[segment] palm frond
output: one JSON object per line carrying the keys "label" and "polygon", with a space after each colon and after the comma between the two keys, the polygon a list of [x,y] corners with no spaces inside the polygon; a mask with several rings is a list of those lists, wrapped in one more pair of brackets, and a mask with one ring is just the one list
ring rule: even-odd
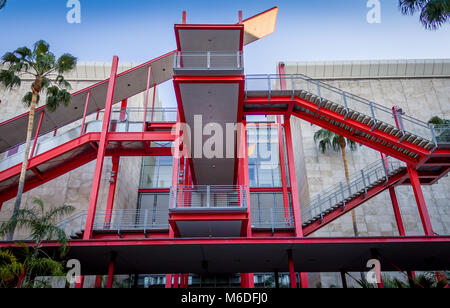
{"label": "palm frond", "polygon": [[67,90],[58,88],[57,86],[52,86],[48,88],[47,89],[47,98],[46,105],[47,109],[51,112],[54,112],[61,104],[67,107],[71,100],[71,96],[69,92]]}
{"label": "palm frond", "polygon": [[65,204],[61,206],[50,210],[44,215],[43,219],[54,222],[59,219],[63,218],[71,214],[75,211],[75,207]]}
{"label": "palm frond", "polygon": [[421,10],[426,4],[428,0],[399,0],[399,7],[403,15],[412,15],[416,12]]}
{"label": "palm frond", "polygon": [[[32,100],[32,96],[33,96],[32,92],[28,92],[23,96],[22,101],[23,105],[26,107],[30,107]],[[37,95],[36,103],[38,106],[40,99],[40,95]]]}
{"label": "palm frond", "polygon": [[77,59],[77,58],[70,54],[66,53],[61,56],[58,59],[56,64],[57,70],[60,75],[71,71],[76,67]]}
{"label": "palm frond", "polygon": [[0,85],[7,89],[11,89],[19,87],[21,85],[21,81],[19,77],[15,74],[13,70],[0,70]]}
{"label": "palm frond", "polygon": [[446,22],[450,19],[450,11],[447,10],[443,2],[445,1],[430,0],[425,7],[421,10],[420,20],[425,28],[431,30],[435,30],[442,26]]}

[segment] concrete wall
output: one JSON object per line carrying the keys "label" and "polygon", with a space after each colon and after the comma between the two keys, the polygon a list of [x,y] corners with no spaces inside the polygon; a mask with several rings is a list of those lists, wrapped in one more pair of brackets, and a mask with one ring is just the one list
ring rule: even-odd
{"label": "concrete wall", "polygon": [[[322,74],[322,81],[331,85],[388,107],[399,105],[409,115],[426,122],[434,115],[450,119],[450,78],[443,76],[436,78],[423,77],[407,78],[396,76],[389,78],[379,78],[375,77],[362,79],[346,75],[344,79],[336,76],[331,79]],[[345,176],[341,153],[331,151],[325,154],[320,153],[313,139],[314,133],[321,128],[294,117],[291,121],[294,136],[294,140],[302,140],[298,143],[294,142],[296,157],[296,165],[300,196],[300,201],[302,205],[308,202],[308,193],[311,198],[340,181],[345,182]],[[396,224],[388,191],[386,191],[357,208],[356,213],[359,236],[387,236],[398,235]],[[423,190],[434,230],[437,234],[446,235],[450,234],[450,180],[448,176],[432,186],[424,186]],[[396,188],[401,212],[407,235],[424,235],[423,230],[412,189],[409,185]],[[347,214],[325,227],[310,236],[314,237],[350,237],[354,235],[351,215]],[[347,151],[350,173],[356,172],[380,158],[379,152],[366,147],[361,147],[355,152]],[[289,62],[286,66],[286,74],[305,74],[305,65],[299,65]],[[323,286],[340,285],[340,277],[336,275],[322,275],[322,282]],[[326,67],[333,64],[325,64]]]}
{"label": "concrete wall", "polygon": [[[95,161],[85,165],[24,194],[22,201],[22,207],[30,207],[35,197],[42,199],[47,207],[50,208],[66,204],[74,206],[77,212],[87,209],[91,190],[95,165]],[[137,208],[139,181],[142,157],[125,157],[120,160],[119,174],[115,197],[115,209]],[[66,77],[72,86],[72,93],[85,88],[109,77],[110,65],[101,63],[80,63],[75,70]],[[0,89],[0,123],[28,111],[21,103],[21,97],[30,89],[31,81],[24,81],[19,89],[11,91]],[[108,195],[109,184],[112,168],[112,159],[106,156],[103,169],[97,208],[101,210],[105,209]],[[12,213],[14,198],[4,203],[0,215],[0,221],[7,221]],[[144,107],[146,96],[142,93],[128,99],[128,107]],[[58,130],[58,135],[70,129],[81,125],[81,121],[77,121]],[[137,64],[119,64],[119,72],[126,70]],[[17,232],[17,239],[25,236],[27,232]],[[96,115],[91,115],[89,119],[94,120]],[[159,98],[155,106],[160,106]],[[154,94],[152,89],[149,98]]]}

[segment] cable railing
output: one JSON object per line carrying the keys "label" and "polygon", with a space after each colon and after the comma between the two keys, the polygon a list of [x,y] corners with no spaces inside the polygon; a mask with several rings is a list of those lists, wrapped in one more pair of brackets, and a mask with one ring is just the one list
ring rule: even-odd
{"label": "cable railing", "polygon": [[[247,75],[245,93],[246,97],[256,95],[260,95],[261,91],[267,92],[269,99],[278,96],[288,96],[293,98],[297,95],[297,91],[304,91],[316,96],[318,99],[318,108],[323,107],[326,101],[332,102],[341,105],[345,111],[346,117],[353,112],[357,112],[366,115],[371,118],[372,130],[384,123],[397,128],[395,119],[392,109],[363,98],[301,74],[289,75],[284,76],[268,74],[269,75]],[[432,126],[422,121],[404,114],[401,117],[403,137],[409,132],[409,133],[419,137],[431,143],[435,143],[434,135],[435,133]],[[281,86],[286,90],[280,90]]]}
{"label": "cable railing", "polygon": [[[112,111],[109,132],[143,132],[144,116],[147,123],[175,123],[177,116],[177,108],[158,108],[145,110],[145,108],[129,108],[125,109],[115,108]],[[96,119],[72,128],[68,125],[68,130],[54,136],[54,132],[38,137],[34,151],[30,148],[29,158],[30,158],[46,152],[58,146],[75,139],[87,133],[101,132],[103,123],[103,117],[104,111],[99,111],[98,115]],[[17,150],[17,152],[9,156],[5,153],[3,159],[0,159],[0,171],[3,171],[20,163],[22,163],[26,146],[22,145]],[[31,146],[34,142],[34,139],[31,139]]]}
{"label": "cable railing", "polygon": [[196,186],[182,186],[172,187],[170,193],[170,209],[179,208],[217,208],[215,209],[224,208],[247,208],[247,191],[245,186],[234,185],[226,186],[218,186],[198,185]]}
{"label": "cable railing", "polygon": [[[148,231],[163,230],[169,230],[169,223],[168,208],[154,207],[156,208],[142,209],[133,209],[103,210],[96,211],[93,227],[93,231],[121,233],[121,232],[142,231],[145,233]],[[58,223],[57,226],[63,230],[68,235],[66,236],[75,238],[81,236],[86,224],[87,212],[88,211],[84,210]]]}
{"label": "cable railing", "polygon": [[407,167],[405,164],[395,159],[389,158],[390,159],[377,161],[356,173],[350,176],[349,183],[342,181],[319,194],[308,202],[304,207],[302,218],[304,224],[308,224],[317,220],[322,220],[325,215],[340,207],[344,210],[346,203],[362,195],[366,196],[370,189],[383,183],[387,183],[391,177]]}
{"label": "cable railing", "polygon": [[241,51],[179,51],[175,53],[174,62],[174,69],[177,70],[241,70],[244,66],[244,59]]}
{"label": "cable railing", "polygon": [[257,229],[269,229],[273,231],[280,229],[294,229],[294,217],[291,209],[290,208],[288,217],[286,217],[286,213],[284,209],[276,208],[271,207],[267,209],[262,213],[253,213],[254,209],[252,207],[252,228]]}

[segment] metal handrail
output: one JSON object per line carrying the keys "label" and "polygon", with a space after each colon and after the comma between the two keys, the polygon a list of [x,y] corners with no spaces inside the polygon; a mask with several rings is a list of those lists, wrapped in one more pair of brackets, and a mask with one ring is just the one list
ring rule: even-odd
{"label": "metal handrail", "polygon": [[349,183],[343,182],[342,181],[326,190],[310,200],[304,207],[303,221],[306,222],[316,217],[323,219],[323,216],[331,209],[339,205],[345,208],[346,203],[356,197],[361,195],[366,196],[371,186],[378,182],[386,184],[390,176],[398,170],[407,167],[402,162],[390,158],[386,161],[382,160],[371,163],[364,169],[350,176],[350,180]]}
{"label": "metal handrail", "polygon": [[242,51],[176,51],[174,59],[174,69],[183,69],[194,70],[205,69],[209,70],[234,69],[243,69],[244,65],[244,59]]}
{"label": "metal handrail", "polygon": [[433,128],[434,134],[434,138],[436,139],[436,143],[439,144],[446,144],[450,143],[450,124],[446,124],[436,125],[431,124],[430,126]]}
{"label": "metal handrail", "polygon": [[[273,81],[290,80],[292,82],[286,82],[286,86],[291,86],[291,89],[283,90],[287,92],[292,91],[291,95],[293,100],[295,90],[302,90],[318,96],[320,102],[327,97],[323,92],[327,91],[335,97],[338,97],[348,114],[350,110],[349,103],[357,103],[367,109],[367,112],[362,112],[357,109],[354,110],[368,115],[373,119],[373,123],[372,129],[374,129],[377,123],[385,123],[395,127],[395,120],[391,109],[371,101],[322,82],[311,78],[302,74],[283,75],[271,74],[258,74],[254,75],[248,75],[245,77],[246,81],[246,98],[248,95],[248,91],[252,91],[250,84],[252,80],[260,80],[264,90],[269,91],[269,97],[273,97],[274,91],[281,91],[278,89],[273,90],[273,86],[266,86],[267,82],[270,85]],[[407,115],[402,115],[402,120],[404,125],[406,124],[404,131],[409,131],[415,135],[420,137],[430,142],[434,142],[433,137],[434,132],[432,127],[420,120]],[[311,89],[299,89],[294,82],[299,79],[310,85]],[[330,101],[337,102],[330,98]],[[321,102],[318,107],[320,110]]]}
{"label": "metal handrail", "polygon": [[198,185],[196,186],[180,186],[172,187],[170,191],[170,208],[227,208],[240,207],[244,208],[247,207],[247,191],[246,186],[238,185],[216,185],[212,186],[206,185]]}
{"label": "metal handrail", "polygon": [[[80,130],[83,125],[79,125],[57,136],[47,136],[48,134],[38,137],[34,153],[32,153],[30,148],[29,158],[46,152],[57,146],[72,140],[80,136]],[[127,116],[122,120],[118,119],[118,123],[126,126],[119,128],[124,132],[133,131],[137,129],[142,132],[142,125],[136,125],[132,126],[132,124],[139,124],[144,122],[142,120],[134,121],[130,119],[132,114],[136,112],[144,114],[145,108],[133,108],[121,109],[113,109],[111,113],[123,113]],[[3,157],[0,161],[0,172],[21,163],[23,159],[25,148],[19,150],[13,155]],[[93,121],[86,122],[84,126],[83,135],[87,132],[96,132],[101,130],[101,126],[102,120],[91,120]],[[177,108],[154,108],[156,109],[149,108],[148,111],[150,115],[151,111],[156,112],[172,113],[177,114]],[[169,121],[166,123],[171,123],[175,121]],[[99,111],[99,113],[104,113],[104,111]],[[111,122],[116,120],[112,118]],[[35,142],[33,138],[31,142]]]}

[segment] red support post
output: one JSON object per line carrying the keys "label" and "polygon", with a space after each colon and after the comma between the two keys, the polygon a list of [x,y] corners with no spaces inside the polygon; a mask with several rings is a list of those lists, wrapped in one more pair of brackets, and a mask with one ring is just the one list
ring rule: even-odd
{"label": "red support post", "polygon": [[155,106],[156,92],[156,83],[153,87],[153,92],[152,107],[151,122],[149,123],[153,123],[154,119],[154,110]]}
{"label": "red support post", "polygon": [[111,289],[113,287],[114,277],[114,269],[115,265],[116,255],[115,253],[112,253],[108,268],[108,275],[106,287],[107,289]]}
{"label": "red support post", "polygon": [[94,287],[95,288],[101,288],[102,286],[102,276],[98,275],[97,275],[95,280]]}
{"label": "red support post", "polygon": [[[294,216],[294,220],[295,230],[296,237],[304,237],[302,226],[302,221],[297,184],[297,180],[295,170],[295,165],[293,149],[293,145],[291,127],[289,117],[286,117],[284,126],[285,128],[286,150],[287,154],[289,175],[291,191],[292,207],[292,211]],[[308,277],[307,273],[300,273],[300,280],[302,288],[308,288],[309,286]]]}
{"label": "red support post", "polygon": [[177,274],[174,274],[174,281],[173,288],[177,289],[178,287],[179,289],[179,276],[181,275]]}
{"label": "red support post", "polygon": [[165,288],[172,288],[172,279],[173,275],[171,274],[167,274],[166,277],[166,281]]}
{"label": "red support post", "polygon": [[[395,187],[389,187],[389,192],[394,213],[398,230],[400,236],[406,236],[406,234],[404,226],[402,219],[398,201],[397,196],[395,191]],[[381,156],[386,169],[387,171],[389,166],[386,154],[382,153],[381,152]]]}
{"label": "red support post", "polygon": [[126,114],[128,99],[124,99],[123,101],[122,99],[121,106],[120,110],[121,110],[119,118],[120,121],[124,121],[126,119],[127,113]]}
{"label": "red support post", "polygon": [[149,98],[149,93],[151,77],[152,66],[150,65],[148,70],[147,81],[146,90],[145,103],[144,110],[143,127],[143,131],[146,131],[147,127],[147,114]]}
{"label": "red support post", "polygon": [[83,288],[84,282],[85,277],[83,276],[78,276],[77,278],[77,282],[75,284],[74,288],[79,289]]}
{"label": "red support post", "polygon": [[289,272],[290,280],[290,287],[293,288],[297,288],[297,278],[294,267],[293,253],[292,250],[289,250],[288,253]]}
{"label": "red support post", "polygon": [[287,183],[287,177],[285,157],[284,146],[284,142],[282,126],[282,118],[281,116],[277,116],[278,139],[279,149],[280,166],[281,172],[281,177],[283,196],[283,200],[285,213],[285,217],[287,222],[290,222],[290,216],[289,199]]}
{"label": "red support post", "polygon": [[187,22],[187,13],[188,12],[184,11],[182,13],[182,24],[186,24]]}
{"label": "red support post", "polygon": [[243,23],[243,14],[242,10],[239,10],[238,13],[238,23],[241,24]]}
{"label": "red support post", "polygon": [[406,236],[406,234],[404,226],[402,219],[400,210],[399,206],[398,201],[395,190],[395,187],[391,187],[390,189],[389,187],[389,192],[393,208],[398,230],[400,236]]}
{"label": "red support post", "polygon": [[45,110],[43,110],[40,115],[40,117],[37,129],[35,135],[33,144],[31,152],[31,157],[34,157],[35,153],[35,151],[38,139],[39,139],[39,135],[42,123],[43,118],[44,116]]}
{"label": "red support post", "polygon": [[[178,196],[175,196],[176,190],[178,186],[179,170],[180,150],[181,140],[181,121],[179,112],[177,118],[177,122],[175,130],[175,136],[173,153],[172,188],[172,195],[169,197],[171,198],[169,206],[171,206],[173,200],[175,203],[175,207],[178,200]],[[172,277],[176,275],[168,274],[166,276],[166,288],[172,288]],[[169,225],[169,238],[175,238],[175,232],[171,225]]]}
{"label": "red support post", "polygon": [[[413,190],[421,219],[425,234],[428,236],[433,236],[434,234],[431,222],[423,194],[419,177],[417,171],[416,167],[408,163],[407,168]],[[395,121],[397,128],[403,130],[402,115],[402,111],[399,106],[395,106],[392,108]]]}
{"label": "red support post", "polygon": [[305,289],[309,288],[309,285],[308,274],[306,273],[301,272],[300,274],[299,272],[300,278],[301,289],[302,288],[307,288]]}
{"label": "red support post", "polygon": [[114,94],[117,72],[119,58],[115,56],[112,63],[111,73],[108,88],[107,96],[105,106],[105,110],[100,140],[98,149],[97,158],[92,187],[86,221],[86,226],[84,232],[83,239],[86,240],[90,239],[92,235],[99,190],[100,186],[104,160],[107,144],[107,136],[109,131],[109,127]]}
{"label": "red support post", "polygon": [[[90,99],[91,91],[88,91],[86,99],[84,111],[83,116],[81,128],[80,132],[80,136],[82,136],[84,134],[86,118],[89,104]],[[97,116],[98,118],[98,115]]]}
{"label": "red support post", "polygon": [[106,229],[109,229],[112,217],[112,213],[114,206],[115,194],[117,185],[118,173],[119,170],[120,156],[112,156],[112,171],[109,188],[106,209],[105,216],[104,225]]}
{"label": "red support post", "polygon": [[288,162],[289,174],[291,190],[291,196],[295,227],[295,231],[296,237],[303,237],[302,222],[299,200],[296,175],[295,170],[295,165],[294,158],[292,137],[291,130],[290,122],[287,118],[284,125],[285,129],[286,147]]}
{"label": "red support post", "polygon": [[419,212],[425,234],[428,236],[434,236],[434,233],[429,215],[423,194],[418,174],[416,169],[414,166],[408,165],[407,169],[408,171],[411,183],[414,193]]}

